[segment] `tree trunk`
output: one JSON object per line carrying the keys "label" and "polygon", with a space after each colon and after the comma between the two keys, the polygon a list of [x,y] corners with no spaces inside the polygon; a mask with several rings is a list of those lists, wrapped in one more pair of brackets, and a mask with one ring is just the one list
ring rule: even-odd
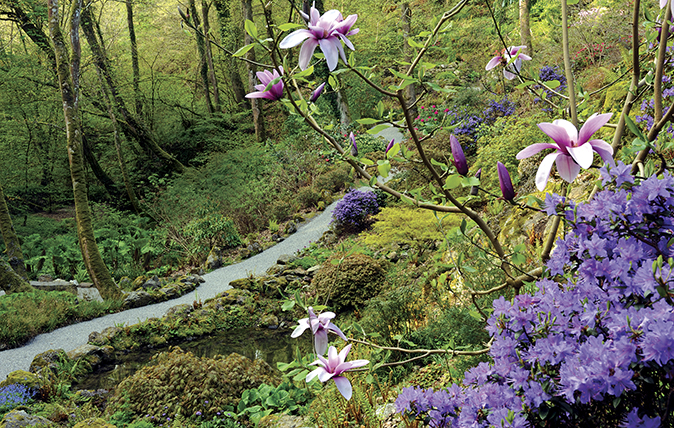
{"label": "tree trunk", "polygon": [[204,97],[209,115],[212,115],[213,111],[213,106],[211,101],[209,79],[208,66],[206,58],[205,40],[202,34],[203,29],[195,6],[195,0],[189,0],[189,12],[192,19],[194,26],[198,31],[195,31],[196,40],[199,57],[199,68],[204,96]]}
{"label": "tree trunk", "polygon": [[115,108],[121,117],[122,130],[129,139],[134,139],[143,147],[149,150],[167,163],[175,171],[182,174],[185,170],[185,166],[175,158],[160,147],[151,135],[149,130],[139,121],[129,113],[124,101],[120,95],[115,82],[112,77],[111,70],[107,57],[103,48],[103,44],[99,42],[93,27],[93,19],[89,7],[82,9],[82,29],[92,52],[93,58],[96,65],[102,72],[111,95],[114,102]]}
{"label": "tree trunk", "polygon": [[26,12],[21,6],[18,1],[12,0],[2,1],[12,10],[8,17],[19,24],[19,26],[47,57],[52,70],[56,70],[56,59],[48,37],[41,28],[37,26],[31,18],[33,11]]}
{"label": "tree trunk", "polygon": [[339,80],[340,80],[338,76],[333,76],[338,80],[339,84],[339,88],[336,92],[337,94],[337,102],[340,116],[341,132],[345,134],[351,124],[350,112],[349,111],[348,102],[346,94],[345,89]]}
{"label": "tree trunk", "polygon": [[[261,111],[262,101],[258,98],[251,98],[250,101],[257,142],[264,142],[266,139],[266,135],[264,123],[264,118]],[[249,62],[246,63],[248,74],[249,91],[255,91],[254,86],[257,84],[256,69],[255,65]],[[246,20],[253,21],[252,5],[251,0],[243,0],[242,2],[244,22]],[[255,52],[255,48],[251,48],[245,56],[251,61],[256,61]],[[253,38],[249,36],[246,31],[244,35],[244,43],[247,45],[254,42]]]}
{"label": "tree trunk", "polygon": [[530,0],[519,0],[519,13],[520,35],[520,44],[528,47],[527,55],[533,56],[533,50],[531,33],[530,28]]}
{"label": "tree trunk", "polygon": [[79,36],[79,20],[82,12],[82,0],[73,1],[69,18],[70,22],[71,56],[69,56],[63,34],[59,25],[58,8],[57,0],[48,0],[49,28],[56,58],[57,70],[61,91],[66,128],[67,140],[67,149],[74,195],[78,237],[84,263],[90,278],[104,299],[112,299],[119,298],[121,294],[102,259],[94,237],[91,215],[88,203],[82,148],[82,128],[78,105],[79,99],[79,66],[81,54]]}
{"label": "tree trunk", "polygon": [[214,107],[217,112],[221,112],[220,98],[218,85],[214,67],[210,38],[210,27],[209,16],[210,5],[206,0],[202,0],[202,14],[204,39],[206,58],[206,62],[208,66],[208,71],[210,83],[213,90],[213,95]]}
{"label": "tree trunk", "polygon": [[34,290],[27,281],[19,276],[6,261],[0,259],[0,288],[8,294],[23,292],[29,292]]}
{"label": "tree trunk", "polygon": [[134,13],[133,10],[133,0],[126,0],[127,22],[131,47],[131,54],[133,78],[133,85],[136,115],[141,117],[142,113],[142,105],[140,89],[139,85],[140,77],[138,58],[138,53],[135,29],[133,18]]}
{"label": "tree trunk", "polygon": [[7,205],[3,189],[0,185],[0,229],[6,249],[5,252],[7,256],[9,263],[16,274],[21,277],[24,281],[28,279],[23,256],[19,240],[14,229],[12,220]]}
{"label": "tree trunk", "polygon": [[[240,47],[241,37],[241,32],[237,25],[232,25],[231,18],[230,6],[227,0],[213,0],[218,16],[220,31],[221,45],[232,52],[235,52]],[[246,93],[244,85],[239,72],[237,59],[228,55],[226,61],[227,74],[229,77],[229,83],[235,103],[242,106],[246,101]]]}
{"label": "tree trunk", "polygon": [[[411,27],[412,13],[409,2],[402,3],[402,13],[401,20],[403,35],[403,43],[404,61],[411,64],[413,52],[412,48],[407,41],[411,34]],[[413,105],[416,101],[416,89],[415,84],[410,84],[405,89],[405,97],[408,105]],[[417,111],[416,107],[410,108],[410,110],[413,117],[417,116]]]}
{"label": "tree trunk", "polygon": [[98,161],[96,156],[93,152],[92,148],[84,134],[82,136],[82,148],[84,159],[91,168],[92,171],[98,180],[105,188],[107,192],[113,200],[118,200],[121,196],[120,192],[117,186],[107,173],[103,170]]}

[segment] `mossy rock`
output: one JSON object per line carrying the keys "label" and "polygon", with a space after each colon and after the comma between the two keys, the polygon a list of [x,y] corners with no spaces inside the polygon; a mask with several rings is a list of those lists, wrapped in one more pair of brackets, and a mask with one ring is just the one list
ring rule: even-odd
{"label": "mossy rock", "polygon": [[68,359],[66,352],[62,349],[58,349],[56,350],[49,350],[42,353],[36,355],[30,365],[29,370],[32,373],[37,373],[41,370],[47,367],[51,369],[57,369],[59,361],[63,361]]}
{"label": "mossy rock", "polygon": [[277,386],[282,380],[267,363],[261,360],[251,360],[238,354],[231,354],[227,357],[201,358],[175,347],[169,352],[164,352],[153,356],[154,364],[145,366],[119,384],[108,407],[108,412],[113,413],[121,409],[133,412],[137,416],[151,415],[158,419],[167,417],[190,416],[200,411],[204,419],[210,419],[225,406],[236,406],[244,390],[258,387],[262,383]]}
{"label": "mossy rock", "polygon": [[[366,301],[382,292],[386,281],[386,262],[377,260],[362,254],[353,254],[346,256],[342,253],[337,253],[327,260],[316,274],[312,282],[320,301],[329,298],[329,302],[336,311],[342,311],[362,307]],[[333,260],[339,261],[333,265]]]}
{"label": "mossy rock", "polygon": [[76,424],[73,428],[116,428],[115,426],[107,422],[101,418],[89,418]]}
{"label": "mossy rock", "polygon": [[136,278],[131,284],[131,290],[135,290],[141,287],[149,278],[148,276],[142,275]]}
{"label": "mossy rock", "polygon": [[35,415],[31,415],[22,410],[14,410],[4,415],[4,416],[0,424],[0,428],[12,428],[35,427],[52,427],[56,425],[47,419],[43,417]]}
{"label": "mossy rock", "polygon": [[32,373],[22,370],[18,370],[12,372],[8,374],[6,380],[0,382],[0,388],[10,385],[15,384],[21,384],[26,386],[30,388],[41,388],[42,384],[41,378]]}
{"label": "mossy rock", "polygon": [[241,278],[230,282],[229,284],[232,288],[246,290],[253,290],[255,287],[256,278]]}
{"label": "mossy rock", "polygon": [[205,305],[207,307],[214,307],[239,304],[245,304],[252,296],[251,291],[233,288],[227,290],[220,293],[214,298],[206,300]]}

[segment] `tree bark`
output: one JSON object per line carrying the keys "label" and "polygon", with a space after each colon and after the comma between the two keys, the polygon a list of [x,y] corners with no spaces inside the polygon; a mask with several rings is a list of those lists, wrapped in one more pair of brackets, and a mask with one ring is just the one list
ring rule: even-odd
{"label": "tree bark", "polygon": [[[413,51],[412,47],[409,45],[408,40],[411,34],[411,27],[412,13],[409,2],[404,2],[402,5],[402,11],[401,22],[403,34],[403,43],[404,61],[411,64]],[[409,106],[416,102],[416,89],[415,84],[410,84],[405,89],[405,98]],[[416,106],[410,109],[412,116],[417,116],[417,111]]]}
{"label": "tree bark", "polygon": [[5,251],[10,265],[16,274],[21,277],[25,281],[28,279],[23,256],[19,240],[14,229],[12,220],[7,206],[3,188],[0,184],[0,229],[6,249]]}
{"label": "tree bark", "polygon": [[[250,101],[257,142],[263,142],[266,140],[266,136],[264,118],[261,111],[262,105],[261,99],[257,98],[251,98]],[[255,90],[254,86],[257,84],[256,69],[255,65],[247,61],[248,80],[249,88],[251,92]],[[243,0],[242,2],[244,22],[246,20],[253,21],[252,5],[251,0]],[[245,57],[251,61],[256,61],[255,52],[255,48],[249,50]],[[254,39],[246,32],[244,35],[244,41],[245,45],[252,43],[254,43]]]}
{"label": "tree bark", "polygon": [[57,0],[48,0],[49,28],[51,39],[53,43],[62,98],[67,138],[67,149],[74,195],[78,237],[84,263],[90,278],[104,299],[112,299],[119,298],[121,294],[102,259],[94,237],[91,215],[88,203],[82,148],[82,128],[79,110],[79,65],[81,56],[79,34],[79,22],[82,11],[82,0],[73,1],[69,17],[70,27],[71,55],[69,55],[59,21]]}
{"label": "tree bark", "polygon": [[532,40],[530,28],[530,0],[519,0],[519,13],[520,35],[520,44],[528,47],[527,54],[532,57],[534,52],[533,49]]}
{"label": "tree bark", "polygon": [[196,9],[195,0],[189,0],[189,12],[193,21],[194,27],[200,31],[195,31],[196,40],[199,57],[199,69],[204,97],[209,115],[213,115],[213,106],[211,101],[208,66],[206,58],[206,53],[204,36],[202,35],[203,29]]}
{"label": "tree bark", "polygon": [[209,79],[213,92],[213,99],[215,111],[220,112],[221,108],[219,91],[213,60],[210,38],[210,25],[209,16],[210,5],[206,0],[202,0],[202,15],[204,39],[206,57],[206,61],[208,68]]}
{"label": "tree bark", "polygon": [[35,291],[25,279],[24,279],[19,276],[6,261],[0,259],[0,288],[7,294]]}
{"label": "tree bark", "polygon": [[18,23],[19,26],[47,57],[52,70],[56,70],[56,61],[54,52],[49,41],[49,37],[44,33],[42,29],[35,24],[31,18],[29,13],[26,12],[16,0],[2,0],[1,4],[4,4],[10,8],[10,12],[5,13],[8,17]]}
{"label": "tree bark", "polygon": [[111,70],[103,45],[96,36],[93,26],[93,19],[89,7],[82,9],[82,29],[92,52],[93,58],[96,65],[101,71],[103,75],[113,100],[115,108],[122,120],[119,122],[122,126],[122,130],[128,138],[134,139],[143,147],[147,149],[162,159],[175,171],[182,174],[186,169],[184,165],[173,156],[162,149],[151,135],[150,131],[139,121],[130,114],[123,99],[119,93],[116,83],[112,77]]}
{"label": "tree bark", "polygon": [[120,199],[121,195],[117,186],[107,173],[103,170],[98,161],[86,136],[82,133],[82,149],[85,160],[98,180],[105,188],[110,197],[115,200]]}
{"label": "tree bark", "polygon": [[134,22],[133,18],[134,14],[133,9],[133,0],[126,0],[127,19],[127,23],[131,48],[132,72],[133,74],[133,85],[135,105],[135,112],[137,116],[142,116],[142,104],[140,88],[140,75],[138,57],[138,53]]}
{"label": "tree bark", "polygon": [[[240,47],[241,37],[241,31],[236,25],[232,25],[231,18],[230,5],[227,0],[213,0],[218,16],[220,31],[221,45],[232,52],[235,52]],[[226,61],[227,74],[229,78],[229,83],[235,103],[240,106],[246,102],[246,93],[244,85],[239,72],[237,59],[228,55]]]}

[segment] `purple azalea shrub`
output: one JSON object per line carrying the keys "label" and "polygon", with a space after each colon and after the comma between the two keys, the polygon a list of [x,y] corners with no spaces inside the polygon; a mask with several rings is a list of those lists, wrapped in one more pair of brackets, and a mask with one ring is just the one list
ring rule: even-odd
{"label": "purple azalea shrub", "polygon": [[368,226],[367,217],[379,213],[379,204],[375,193],[371,191],[362,191],[351,189],[345,195],[342,200],[338,202],[332,214],[333,218],[332,224],[339,228],[350,230],[361,230]]}
{"label": "purple azalea shrub", "polygon": [[0,388],[0,414],[11,410],[19,406],[27,404],[32,400],[35,394],[35,390],[23,384],[11,384],[4,387]]}
{"label": "purple azalea shrub", "polygon": [[[542,82],[557,81],[561,83],[554,91],[561,94],[565,94],[567,87],[567,81],[563,71],[556,66],[544,66],[539,71],[539,77]],[[543,89],[542,92],[546,99],[554,101],[560,97],[553,92]],[[542,111],[552,112],[552,110],[547,103]],[[534,103],[540,103],[542,99],[538,98],[534,98]],[[543,85],[534,85],[533,88],[537,89],[541,89]]]}
{"label": "purple azalea shrub", "polygon": [[538,280],[534,294],[522,294],[509,301],[502,297],[494,301],[487,329],[494,339],[490,352],[493,364],[482,363],[465,373],[464,388],[454,385],[444,392],[405,388],[396,401],[397,410],[410,418],[425,417],[432,427],[534,427],[646,427],[673,426],[674,390],[674,260],[668,260],[674,253],[670,241],[674,241],[674,177],[665,172],[663,178],[651,177],[636,185],[627,165],[620,163],[614,168],[601,168],[604,185],[616,188],[601,191],[589,202],[576,205],[558,195],[548,195],[546,201],[548,214],[565,216],[571,231],[558,242],[547,267],[548,277]]}

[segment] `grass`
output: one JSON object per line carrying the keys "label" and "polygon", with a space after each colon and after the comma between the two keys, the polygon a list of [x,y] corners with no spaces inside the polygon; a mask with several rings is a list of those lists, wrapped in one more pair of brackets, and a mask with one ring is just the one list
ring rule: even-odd
{"label": "grass", "polygon": [[37,290],[27,293],[18,293],[0,296],[0,348],[4,347],[11,348],[20,346],[36,335],[53,330],[62,326],[98,317],[121,309],[121,301],[98,302],[94,301],[89,302],[78,300],[76,296],[67,292],[49,292]]}

